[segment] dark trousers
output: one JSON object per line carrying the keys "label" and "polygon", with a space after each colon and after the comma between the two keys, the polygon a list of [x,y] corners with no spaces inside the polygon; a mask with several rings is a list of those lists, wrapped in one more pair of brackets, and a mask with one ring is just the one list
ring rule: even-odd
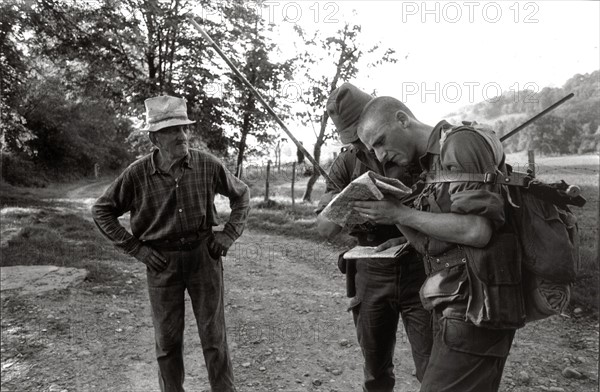
{"label": "dark trousers", "polygon": [[421,385],[421,392],[494,392],[498,391],[505,363],[515,334],[515,330],[496,330],[477,327],[473,324],[464,320],[467,299],[458,303],[453,303],[440,312],[437,308],[434,312],[434,342],[428,367]]}
{"label": "dark trousers", "polygon": [[207,251],[206,240],[195,249],[188,251],[159,251],[168,261],[168,268],[160,274],[147,269],[148,286],[155,332],[156,352],[159,370],[158,375],[161,392],[183,392],[184,373],[183,354],[184,309],[185,311],[184,292],[187,290],[196,320],[212,392],[226,392],[235,391],[232,366],[227,346],[223,299],[224,295],[221,258],[213,260]]}
{"label": "dark trousers", "polygon": [[362,259],[357,261],[356,288],[356,296],[352,301],[351,307],[357,332],[357,336],[364,358],[364,376],[363,391],[372,392],[382,392],[393,391],[395,383],[393,359],[398,322],[401,317],[411,348],[416,370],[417,378],[421,381],[427,366],[432,345],[431,313],[423,308],[418,294],[425,277],[422,261],[415,254],[397,259]]}

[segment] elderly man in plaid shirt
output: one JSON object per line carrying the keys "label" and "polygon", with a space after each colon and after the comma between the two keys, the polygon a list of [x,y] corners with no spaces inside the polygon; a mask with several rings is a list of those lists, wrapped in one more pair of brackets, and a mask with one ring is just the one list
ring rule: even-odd
{"label": "elderly man in plaid shirt", "polygon": [[[227,345],[224,316],[223,269],[221,256],[225,256],[232,243],[242,234],[249,208],[249,191],[246,185],[232,175],[217,158],[207,153],[188,148],[188,125],[195,122],[188,119],[185,99],[168,96],[160,96],[145,100],[149,136],[156,149],[151,153],[132,163],[108,188],[92,208],[93,218],[102,233],[117,246],[146,265],[148,285],[155,335],[159,384],[162,391],[183,391],[184,371],[183,361],[184,291],[188,291],[198,328],[212,391],[235,391],[232,367]],[[213,232],[212,227],[217,225],[213,201],[216,193],[229,197],[232,212],[222,231]],[[120,225],[118,217],[130,211],[131,234]]]}

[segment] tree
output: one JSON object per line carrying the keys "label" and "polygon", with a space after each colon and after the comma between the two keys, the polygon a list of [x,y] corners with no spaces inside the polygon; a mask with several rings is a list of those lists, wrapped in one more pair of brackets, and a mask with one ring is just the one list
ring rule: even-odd
{"label": "tree", "polygon": [[[252,12],[242,18],[233,16],[229,19],[234,27],[238,32],[238,53],[245,53],[243,66],[237,67],[254,88],[266,99],[270,106],[274,106],[276,94],[272,91],[280,91],[284,83],[292,77],[292,61],[274,62],[269,57],[276,47],[268,36],[272,31],[272,26],[267,26],[261,16]],[[234,133],[230,140],[236,145],[236,175],[239,176],[245,157],[249,155],[259,155],[264,153],[263,145],[272,145],[277,136],[273,131],[273,121],[269,114],[262,108],[256,98],[250,91],[233,73],[229,71],[228,75],[230,79],[226,89],[235,93],[229,96],[229,107],[231,111],[227,121],[234,126]],[[285,118],[289,110],[289,106],[281,102],[278,108],[280,117]],[[255,139],[254,147],[249,147],[249,136]]]}
{"label": "tree", "polygon": [[31,137],[31,133],[26,126],[26,121],[17,109],[19,101],[26,90],[24,86],[27,73],[27,68],[22,51],[17,43],[23,39],[21,27],[18,22],[22,14],[16,5],[9,3],[2,3],[0,7],[0,125],[0,151],[24,152],[24,141]]}
{"label": "tree", "polygon": [[[109,98],[120,114],[140,117],[144,111],[143,101],[150,96],[161,94],[172,94],[187,97],[190,116],[201,120],[191,127],[192,134],[201,139],[215,151],[226,154],[227,148],[223,102],[211,95],[202,87],[220,83],[221,73],[214,63],[214,54],[198,36],[187,20],[187,16],[197,14],[199,6],[207,15],[217,7],[231,7],[231,3],[217,4],[207,1],[175,0],[168,2],[153,0],[102,0],[98,2],[63,2],[56,0],[42,0],[28,8],[28,25],[34,35],[29,44],[39,55],[78,71],[71,75],[73,86],[86,90],[102,90],[98,93]],[[231,32],[222,28],[220,23],[206,18],[197,18],[216,41],[233,42],[238,38]]]}
{"label": "tree", "polygon": [[[109,159],[126,154],[127,146],[137,155],[147,152],[151,146],[143,134],[132,132],[130,118],[140,118],[144,110],[143,100],[156,94],[173,94],[187,98],[190,116],[198,121],[192,128],[192,143],[223,155],[227,154],[230,142],[224,131],[233,125],[235,118],[229,115],[235,102],[212,95],[208,86],[220,84],[226,75],[215,55],[199,37],[186,18],[204,11],[198,20],[217,42],[222,42],[224,49],[239,62],[245,53],[235,48],[243,38],[233,24],[254,26],[257,17],[252,9],[238,10],[241,1],[214,4],[207,0],[198,1],[184,0],[161,1],[155,0],[101,0],[94,2],[65,2],[58,0],[40,0],[36,2],[18,2],[2,3],[0,16],[1,80],[3,92],[0,107],[2,111],[2,149],[13,153],[30,148],[28,156],[42,166],[77,165],[75,169],[85,170],[88,164],[79,164],[83,150],[98,159]],[[97,105],[100,117],[92,115],[86,116],[91,104]],[[207,16],[225,14],[225,24]],[[267,58],[266,51],[273,49],[266,46],[255,54]],[[43,141],[57,142],[51,146]],[[36,107],[41,103],[44,111]]]}
{"label": "tree", "polygon": [[[322,39],[317,31],[311,39],[306,38],[306,33],[300,28],[296,26],[296,31],[306,42],[308,49],[298,57],[302,62],[304,76],[310,85],[303,95],[303,101],[317,113],[323,113],[319,116],[308,115],[304,112],[298,114],[305,125],[310,121],[319,121],[319,130],[313,152],[313,157],[320,164],[321,149],[325,142],[335,136],[333,130],[326,127],[329,116],[325,108],[326,101],[329,95],[337,88],[340,81],[346,81],[355,78],[359,70],[357,64],[363,57],[365,53],[360,48],[359,36],[362,28],[356,24],[345,23],[343,27],[333,36]],[[379,45],[374,45],[366,51],[368,56],[377,59],[367,65],[371,68],[387,62],[395,63],[394,50],[388,48],[380,54]],[[306,190],[303,196],[303,201],[310,201],[314,185],[321,174],[315,169],[308,181]],[[327,75],[316,76],[315,68],[323,69],[324,65],[330,67],[331,73]],[[320,56],[315,54],[319,52],[324,53]]]}
{"label": "tree", "polygon": [[[38,6],[28,7],[26,3],[14,3],[2,4],[1,30],[2,54],[2,117],[2,151],[34,164],[28,175],[33,176],[32,171],[49,170],[60,178],[89,174],[95,162],[106,161],[104,167],[112,169],[127,162],[129,158],[122,140],[118,140],[117,133],[126,134],[131,130],[130,121],[114,112],[114,105],[103,96],[98,94],[99,88],[87,88],[81,76],[84,68],[80,62],[69,62],[54,52],[52,58],[43,52],[52,45],[35,34],[38,28],[61,30],[56,23],[47,25],[38,23],[41,17]],[[17,178],[11,173],[5,173],[15,181],[26,184],[31,182]],[[43,7],[45,3],[41,1],[39,7]]]}

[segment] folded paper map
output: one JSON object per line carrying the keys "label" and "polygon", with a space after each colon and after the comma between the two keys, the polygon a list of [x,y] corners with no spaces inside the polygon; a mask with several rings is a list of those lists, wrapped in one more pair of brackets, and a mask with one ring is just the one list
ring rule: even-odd
{"label": "folded paper map", "polygon": [[353,181],[338,194],[332,200],[321,213],[323,217],[341,226],[349,224],[362,224],[368,221],[348,205],[353,201],[369,201],[382,200],[387,195],[400,199],[410,194],[411,189],[398,180],[382,176],[371,171],[368,171]]}
{"label": "folded paper map", "polygon": [[407,247],[409,243],[407,242],[400,245],[394,246],[379,252],[374,251],[378,247],[370,246],[357,246],[346,252],[343,257],[345,259],[375,258],[395,258],[399,257],[403,250]]}

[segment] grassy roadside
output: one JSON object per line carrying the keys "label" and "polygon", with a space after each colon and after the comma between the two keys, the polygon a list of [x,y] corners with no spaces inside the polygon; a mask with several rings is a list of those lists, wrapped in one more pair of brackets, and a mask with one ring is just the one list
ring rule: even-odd
{"label": "grassy roadside", "polygon": [[123,342],[115,343],[137,332],[138,325],[131,320],[140,319],[142,306],[136,310],[135,305],[145,286],[142,267],[137,261],[117,251],[99,232],[89,217],[89,198],[105,185],[105,181],[81,181],[70,184],[52,184],[45,188],[18,188],[3,184],[0,199],[0,227],[2,238],[0,265],[52,265],[87,269],[87,279],[77,287],[23,296],[7,291],[2,291],[2,390],[22,391],[61,390],[117,390],[118,388],[99,388],[86,386],[87,380],[98,378],[98,374],[111,374],[107,382],[120,384],[120,364],[114,352],[123,353]]}
{"label": "grassy roadside", "polygon": [[[305,191],[308,178],[299,175],[296,179],[294,194],[295,203],[292,208],[291,189],[291,176],[289,168],[282,168],[281,174],[274,171],[270,178],[269,193],[269,201],[265,202],[265,178],[257,175],[243,180],[249,186],[251,197],[251,208],[247,223],[247,228],[261,232],[286,236],[298,239],[305,239],[334,246],[339,248],[351,246],[356,242],[352,237],[343,233],[331,239],[325,239],[318,234],[316,222],[317,215],[315,211],[321,198],[325,191],[325,183],[322,177],[318,179],[314,186],[310,203],[302,200]],[[230,211],[227,198],[217,197],[215,204],[222,222],[226,219]]]}
{"label": "grassy roadside", "polygon": [[2,193],[0,199],[1,210],[0,210],[2,241],[0,266],[27,265],[52,265],[87,269],[89,273],[86,283],[88,285],[102,287],[104,292],[111,293],[125,287],[127,278],[114,267],[114,262],[132,262],[130,258],[116,250],[98,231],[94,224],[73,211],[72,201],[58,198],[70,189],[74,189],[87,183],[77,183],[40,189],[20,188],[2,184]]}
{"label": "grassy roadside", "polygon": [[331,245],[338,247],[353,246],[355,240],[349,235],[342,233],[331,239],[325,239],[319,235],[317,231],[316,214],[314,211],[317,206],[317,203],[305,203],[297,201],[294,207],[291,206],[291,200],[277,197],[270,200],[270,202],[265,202],[261,199],[251,199],[251,212],[248,218],[248,228],[254,230],[286,236],[310,240],[319,243],[326,242]]}

